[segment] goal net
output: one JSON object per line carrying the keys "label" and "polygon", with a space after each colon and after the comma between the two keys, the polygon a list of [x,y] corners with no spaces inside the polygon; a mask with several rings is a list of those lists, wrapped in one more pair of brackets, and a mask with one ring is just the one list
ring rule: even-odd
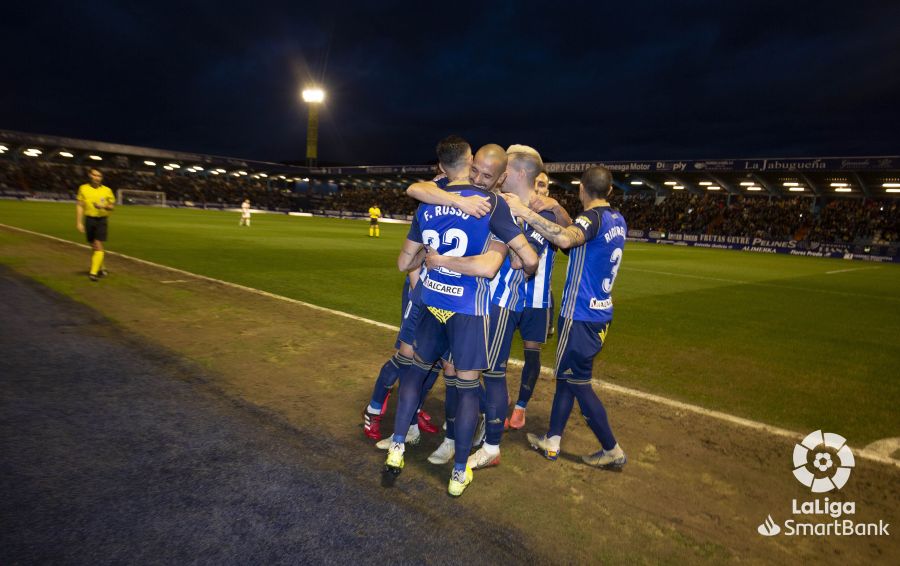
{"label": "goal net", "polygon": [[162,206],[166,206],[166,197],[164,192],[126,189],[119,189],[117,192],[117,199],[119,204],[124,205],[141,205]]}

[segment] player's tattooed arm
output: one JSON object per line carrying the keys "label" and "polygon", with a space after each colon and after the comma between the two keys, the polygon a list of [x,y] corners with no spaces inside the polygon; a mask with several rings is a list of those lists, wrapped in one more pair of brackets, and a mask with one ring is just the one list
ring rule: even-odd
{"label": "player's tattooed arm", "polygon": [[444,206],[451,206],[459,209],[465,213],[476,218],[480,218],[491,211],[490,201],[486,197],[474,196],[465,197],[455,193],[450,192],[440,189],[434,182],[417,182],[407,188],[407,195],[423,203]]}
{"label": "player's tattooed arm", "polygon": [[567,211],[562,207],[558,201],[550,197],[539,195],[535,193],[530,201],[529,206],[534,212],[539,213],[548,210],[552,212],[556,218],[556,223],[564,227],[572,226],[573,221]]}
{"label": "player's tattooed arm", "polygon": [[492,241],[487,251],[483,254],[475,256],[467,256],[463,257],[442,255],[438,254],[434,249],[426,246],[426,266],[430,269],[441,267],[465,275],[489,278],[493,278],[502,264],[508,249],[506,245],[498,241]]}
{"label": "player's tattooed arm", "polygon": [[519,234],[508,243],[511,253],[518,257],[522,265],[521,269],[523,269],[527,275],[533,275],[537,269],[539,261],[539,257],[529,242],[524,234]]}
{"label": "player's tattooed arm", "polygon": [[407,239],[404,244],[398,257],[397,264],[398,270],[408,272],[421,266],[424,259],[424,247],[422,243]]}
{"label": "player's tattooed arm", "polygon": [[559,225],[542,217],[524,204],[514,195],[508,193],[503,195],[514,215],[523,219],[549,241],[560,248],[567,249],[579,246],[584,244],[584,233],[573,225],[565,227]]}

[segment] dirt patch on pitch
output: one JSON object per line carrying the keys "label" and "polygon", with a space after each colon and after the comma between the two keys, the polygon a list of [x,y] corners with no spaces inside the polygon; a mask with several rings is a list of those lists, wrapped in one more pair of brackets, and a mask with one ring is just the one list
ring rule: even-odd
{"label": "dirt patch on pitch", "polygon": [[[600,389],[615,430],[630,459],[623,474],[604,473],[582,465],[579,456],[596,449],[596,441],[579,417],[570,421],[559,462],[547,462],[526,446],[523,430],[504,437],[502,465],[476,473],[474,483],[456,505],[526,534],[538,554],[566,562],[791,563],[795,562],[848,563],[894,562],[900,553],[897,537],[817,537],[761,536],[756,529],[769,514],[779,525],[791,518],[792,502],[818,499],[792,477],[792,441],[615,394]],[[183,283],[160,283],[186,277],[113,257],[109,261],[113,276],[95,285],[81,274],[87,254],[70,246],[4,231],[0,233],[0,262],[92,307],[127,331],[206,367],[219,390],[269,412],[304,431],[317,430],[334,441],[368,454],[363,467],[344,472],[376,490],[383,454],[362,437],[358,422],[376,373],[390,353],[394,336],[387,330],[196,279]],[[829,499],[856,502],[855,522],[896,522],[900,500],[900,469],[858,459],[847,486]],[[408,505],[444,506],[449,467],[435,467],[424,460],[440,439],[433,436],[408,451],[407,466],[395,491]],[[548,422],[552,383],[543,377],[530,407],[527,430],[542,432]],[[442,386],[440,381],[426,407],[440,420],[442,416]],[[816,523],[832,522],[831,517],[805,515],[801,520]]]}

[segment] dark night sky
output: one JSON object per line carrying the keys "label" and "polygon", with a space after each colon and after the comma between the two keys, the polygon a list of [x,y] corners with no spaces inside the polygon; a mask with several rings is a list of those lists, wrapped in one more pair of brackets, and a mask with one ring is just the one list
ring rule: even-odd
{"label": "dark night sky", "polygon": [[568,3],[484,2],[479,4],[330,1],[326,3],[276,2],[137,3],[137,8],[122,2],[38,2],[36,8],[5,5],[0,22],[2,34],[0,128],[273,161],[303,159],[306,115],[297,93],[307,79],[321,77],[329,95],[321,120],[320,157],[323,161],[376,164],[432,161],[434,142],[448,133],[460,133],[477,146],[487,142],[531,144],[552,161],[572,160],[898,154],[900,142],[900,2],[674,2]]}

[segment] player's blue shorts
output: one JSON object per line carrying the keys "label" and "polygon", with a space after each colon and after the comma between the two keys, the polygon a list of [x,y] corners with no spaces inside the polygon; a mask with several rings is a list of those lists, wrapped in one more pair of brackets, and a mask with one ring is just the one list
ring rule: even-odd
{"label": "player's blue shorts", "polygon": [[505,371],[515,331],[519,327],[521,319],[523,313],[504,308],[491,302],[490,309],[490,319],[488,339],[488,368],[492,371]]}
{"label": "player's blue shorts", "polygon": [[421,300],[421,285],[418,285],[410,291],[406,297],[401,325],[395,345],[395,349],[399,349],[401,342],[412,345],[416,335],[416,328],[424,306]]}
{"label": "player's blue shorts", "polygon": [[556,361],[556,376],[571,381],[590,381],[592,373],[593,360],[602,348],[611,322],[597,322],[577,321],[560,317],[558,321],[558,343]]}
{"label": "player's blue shorts", "polygon": [[488,368],[487,355],[488,317],[486,317],[441,311],[441,315],[451,315],[442,322],[428,307],[423,305],[415,334],[414,349],[418,358],[427,363],[433,363],[442,357],[455,365],[457,371],[484,370]]}
{"label": "player's blue shorts", "polygon": [[530,308],[526,307],[523,311],[519,325],[519,330],[523,340],[541,343],[546,342],[551,318],[550,308]]}

